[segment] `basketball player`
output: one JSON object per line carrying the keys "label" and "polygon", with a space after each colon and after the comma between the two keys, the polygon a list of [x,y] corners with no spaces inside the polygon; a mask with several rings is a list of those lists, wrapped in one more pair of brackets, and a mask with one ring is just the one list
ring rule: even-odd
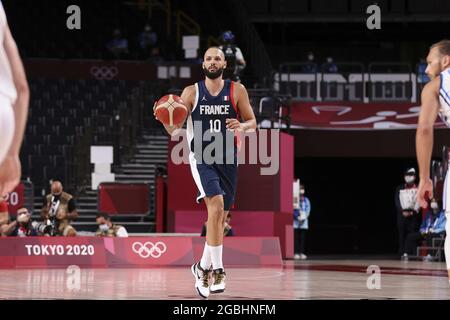
{"label": "basketball player", "polygon": [[[427,58],[427,67],[425,71],[431,80],[423,89],[421,96],[422,103],[416,135],[416,150],[418,163],[419,167],[420,181],[418,189],[418,200],[421,207],[427,207],[427,201],[426,197],[433,198],[433,185],[430,176],[430,166],[433,144],[433,127],[438,115],[447,126],[450,127],[450,40],[443,40],[431,46]],[[450,279],[450,189],[449,191],[450,184],[449,177],[450,171],[447,171],[444,187],[443,202],[447,220],[446,225],[446,238],[444,246],[448,272]]]}
{"label": "basketball player", "polygon": [[[222,260],[224,225],[228,213],[234,201],[237,178],[237,149],[235,137],[236,131],[246,131],[256,129],[256,120],[245,87],[239,83],[228,80],[223,80],[222,75],[226,65],[225,57],[223,51],[216,47],[211,47],[206,51],[202,67],[205,75],[205,80],[184,88],[181,97],[189,111],[187,126],[187,135],[191,152],[189,156],[192,174],[199,191],[197,202],[204,199],[208,213],[206,240],[202,257],[200,261],[191,266],[191,270],[196,280],[195,287],[200,296],[206,298],[211,294],[225,291],[225,273]],[[198,160],[213,140],[207,142],[203,137],[210,133],[222,136],[224,149],[218,150],[214,158],[219,160],[212,163]],[[181,128],[183,124],[175,126],[164,126],[170,135],[177,129]],[[212,285],[209,284],[210,268],[212,264]],[[231,136],[231,143],[226,145],[226,140]],[[200,149],[194,146],[200,142]],[[238,121],[240,116],[243,122]]]}
{"label": "basketball player", "polygon": [[21,166],[19,158],[19,153],[23,137],[28,112],[29,94],[29,90],[26,77],[21,59],[15,42],[8,27],[6,15],[0,0],[0,102],[0,195],[10,192],[16,187],[20,180],[21,174]]}

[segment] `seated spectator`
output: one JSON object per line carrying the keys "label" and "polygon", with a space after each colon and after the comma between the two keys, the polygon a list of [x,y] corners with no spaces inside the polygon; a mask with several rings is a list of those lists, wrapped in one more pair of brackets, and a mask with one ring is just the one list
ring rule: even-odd
{"label": "seated spectator", "polygon": [[124,226],[113,224],[109,215],[105,213],[99,213],[98,215],[97,213],[96,221],[99,227],[97,231],[96,232],[96,236],[103,237],[128,237],[128,235],[127,231]]}
{"label": "seated spectator", "polygon": [[[224,236],[234,236],[234,229],[233,231],[231,224],[230,226],[231,218],[231,213],[228,213],[224,225]],[[207,222],[205,222],[202,228],[201,236],[203,237],[206,236],[207,226]]]}
{"label": "seated spectator", "polygon": [[113,32],[113,39],[106,44],[106,47],[113,56],[113,57],[117,59],[124,58],[128,53],[128,40],[123,37],[122,37],[120,29],[115,29]]}
{"label": "seated spectator", "polygon": [[334,61],[332,57],[327,57],[326,60],[326,64],[325,62],[322,66],[322,71],[325,73],[336,73],[338,72],[338,68]]}
{"label": "seated spectator", "polygon": [[427,67],[427,63],[426,63],[425,59],[421,58],[419,63],[417,67],[417,82],[420,84],[424,84],[430,81],[430,79],[428,75],[427,75],[425,71]]}
{"label": "seated spectator", "polygon": [[407,254],[415,255],[416,253],[417,246],[420,245],[423,240],[426,240],[427,246],[431,247],[433,238],[442,238],[445,234],[445,229],[446,219],[444,210],[440,210],[438,202],[433,198],[430,203],[430,209],[427,213],[421,225],[419,232],[409,233],[406,239],[406,248]]}
{"label": "seated spectator", "polygon": [[149,58],[149,57],[159,53],[159,48],[157,47],[158,37],[156,33],[157,32],[152,31],[152,27],[148,24],[146,24],[143,31],[139,34],[138,39],[139,47],[143,58]]}
{"label": "seated spectator", "polygon": [[9,235],[16,225],[16,222],[10,223],[9,213],[8,209],[8,205],[4,198],[0,196],[0,235],[5,236]]}
{"label": "seated spectator", "polygon": [[316,73],[317,71],[317,66],[313,52],[309,52],[307,56],[307,63],[303,66],[302,71],[304,73]]}
{"label": "seated spectator", "polygon": [[38,236],[38,233],[31,221],[31,214],[26,207],[18,208],[16,220],[10,223],[5,225],[2,229],[2,235],[5,236],[30,237],[28,236]]}

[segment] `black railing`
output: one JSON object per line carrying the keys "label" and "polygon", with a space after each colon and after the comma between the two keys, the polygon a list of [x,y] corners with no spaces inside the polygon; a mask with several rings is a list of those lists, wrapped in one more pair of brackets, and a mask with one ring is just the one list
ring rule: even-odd
{"label": "black railing", "polygon": [[274,77],[274,88],[278,93],[291,95],[293,99],[299,99],[305,101],[359,101],[367,103],[371,101],[404,101],[417,102],[419,94],[418,76],[412,72],[410,65],[402,63],[372,63],[365,67],[363,63],[347,62],[325,64],[320,66],[314,63],[305,62],[281,63]]}

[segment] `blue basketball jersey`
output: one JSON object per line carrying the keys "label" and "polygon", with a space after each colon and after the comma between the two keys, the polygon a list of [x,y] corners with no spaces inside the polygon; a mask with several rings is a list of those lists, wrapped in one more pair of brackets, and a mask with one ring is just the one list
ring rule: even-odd
{"label": "blue basketball jersey", "polygon": [[226,128],[226,119],[231,118],[238,119],[239,115],[234,100],[234,82],[225,79],[223,88],[217,96],[212,96],[206,88],[205,81],[201,81],[195,84],[196,92],[196,96],[192,111],[187,120],[187,134],[190,150],[195,157],[197,163],[205,163],[209,164],[208,155],[211,155],[214,159],[213,163],[224,164],[236,164],[236,151],[237,153],[235,134]]}

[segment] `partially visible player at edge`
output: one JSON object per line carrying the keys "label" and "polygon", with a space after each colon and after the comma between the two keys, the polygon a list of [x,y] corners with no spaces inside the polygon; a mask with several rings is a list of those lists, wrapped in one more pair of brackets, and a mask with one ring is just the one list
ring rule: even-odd
{"label": "partially visible player at edge", "polygon": [[19,156],[20,149],[22,142],[28,113],[29,97],[29,89],[23,65],[15,42],[11,34],[3,6],[0,0],[0,40],[1,44],[0,49],[0,196],[13,191],[20,181],[21,173],[21,166]]}
{"label": "partially visible player at edge", "polygon": [[[234,201],[237,177],[236,143],[231,146],[226,145],[224,153],[234,152],[234,164],[229,164],[223,159],[223,164],[213,163],[214,164],[198,163],[196,159],[199,155],[194,153],[194,140],[202,140],[202,152],[205,148],[205,141],[195,133],[194,126],[202,125],[202,134],[208,131],[222,134],[224,142],[229,134],[234,135],[234,131],[246,131],[256,129],[256,120],[251,106],[246,88],[242,84],[228,80],[223,80],[222,75],[226,65],[224,53],[218,47],[210,47],[204,55],[203,69],[206,79],[185,88],[180,96],[188,109],[187,135],[189,142],[191,171],[199,192],[197,202],[204,198],[208,213],[206,241],[202,257],[200,261],[191,266],[195,279],[195,287],[199,295],[206,298],[211,294],[225,291],[225,273],[222,260],[224,224],[229,211]],[[224,106],[221,111],[207,112],[205,106],[219,105]],[[170,135],[176,130],[182,127],[184,123],[174,126],[164,126]],[[211,263],[213,282],[209,285],[209,279]],[[241,116],[242,122],[238,121]]]}
{"label": "partially visible player at edge", "polygon": [[[418,189],[418,200],[421,207],[427,207],[427,200],[433,198],[433,185],[430,176],[430,167],[433,145],[433,134],[434,124],[438,115],[447,126],[450,127],[450,40],[443,40],[431,46],[427,58],[427,67],[425,71],[431,80],[423,89],[421,95],[421,107],[416,134],[416,150],[419,169],[420,181]],[[444,247],[449,278],[450,283],[450,192],[449,169],[446,175],[444,186],[443,203],[447,220],[446,225],[446,237]]]}

